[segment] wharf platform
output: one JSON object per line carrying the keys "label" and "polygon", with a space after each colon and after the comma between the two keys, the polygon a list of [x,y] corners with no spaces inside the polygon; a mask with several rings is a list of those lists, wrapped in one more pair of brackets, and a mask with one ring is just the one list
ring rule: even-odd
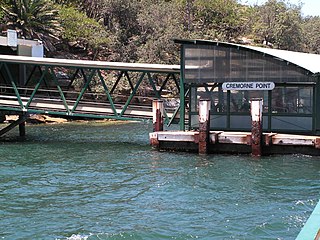
{"label": "wharf platform", "polygon": [[[262,155],[281,154],[297,154],[320,155],[320,136],[297,135],[277,133],[262,133]],[[209,131],[207,153],[246,154],[252,153],[252,132],[238,132],[216,131]],[[198,152],[199,148],[199,131],[159,131],[157,132],[153,132],[149,134],[151,145],[161,151],[175,151]]]}

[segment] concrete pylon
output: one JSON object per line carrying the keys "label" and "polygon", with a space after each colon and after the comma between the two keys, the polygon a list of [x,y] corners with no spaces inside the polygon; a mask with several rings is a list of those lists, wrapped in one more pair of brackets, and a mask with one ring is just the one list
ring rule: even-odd
{"label": "concrete pylon", "polygon": [[251,102],[251,116],[252,122],[251,127],[252,125],[251,134],[251,138],[252,156],[261,156],[262,154],[262,146],[263,142],[262,141],[263,137],[262,126],[262,120],[263,104],[263,100],[261,99],[252,99]]}
{"label": "concrete pylon", "polygon": [[199,104],[199,143],[198,148],[199,154],[207,154],[208,152],[209,139],[210,125],[210,117],[211,101],[206,99],[200,99]]}

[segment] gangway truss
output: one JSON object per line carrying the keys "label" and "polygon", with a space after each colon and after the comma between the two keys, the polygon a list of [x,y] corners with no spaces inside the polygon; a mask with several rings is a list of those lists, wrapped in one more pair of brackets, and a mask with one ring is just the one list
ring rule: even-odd
{"label": "gangway truss", "polygon": [[162,98],[165,102],[165,122],[170,125],[174,120],[179,118],[180,65],[171,65],[136,63],[132,63],[63,59],[16,56],[8,55],[0,55],[0,111],[18,115],[33,114],[44,114],[70,118],[84,118],[130,120],[139,120],[152,119],[152,100]]}

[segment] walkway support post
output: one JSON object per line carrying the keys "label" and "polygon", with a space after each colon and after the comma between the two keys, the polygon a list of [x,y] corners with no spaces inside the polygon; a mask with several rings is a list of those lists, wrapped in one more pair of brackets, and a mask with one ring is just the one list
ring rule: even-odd
{"label": "walkway support post", "polygon": [[262,154],[262,127],[262,120],[263,104],[263,100],[261,99],[252,99],[251,102],[251,113],[252,123],[251,138],[252,156],[261,156]]}
{"label": "walkway support post", "polygon": [[162,100],[158,100],[158,99],[153,101],[153,132],[156,132],[163,131],[163,128],[164,104]]}
{"label": "walkway support post", "polygon": [[[26,125],[24,120],[23,122],[19,124],[19,131],[20,137],[25,137],[26,133],[26,126],[25,128]],[[19,118],[20,119],[24,118],[24,117],[20,115]]]}
{"label": "walkway support post", "polygon": [[200,99],[199,104],[199,143],[198,148],[199,154],[207,154],[208,152],[209,139],[210,125],[210,117],[211,101],[206,99]]}
{"label": "walkway support post", "polygon": [[27,120],[28,116],[27,114],[23,114],[18,116],[20,117],[15,121],[11,123],[11,124],[0,130],[0,136],[1,136],[8,132],[14,128],[19,125],[19,128],[20,136],[25,136],[25,121]]}

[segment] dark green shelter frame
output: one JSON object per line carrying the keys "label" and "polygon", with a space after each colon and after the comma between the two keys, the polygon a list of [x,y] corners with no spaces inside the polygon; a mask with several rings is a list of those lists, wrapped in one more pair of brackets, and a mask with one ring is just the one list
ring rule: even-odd
{"label": "dark green shelter frame", "polygon": [[[224,43],[200,40],[174,40],[181,45],[181,89],[188,90],[188,97],[184,97],[184,93],[180,94],[181,109],[189,109],[187,126],[181,121],[181,129],[198,129],[198,103],[200,98],[211,99],[210,129],[214,130],[235,131],[250,131],[251,127],[250,108],[249,101],[253,98],[260,98],[264,99],[263,122],[263,129],[267,132],[275,132],[307,134],[320,134],[320,64],[316,65],[314,61],[320,62],[320,55],[302,53]],[[275,86],[274,90],[264,91],[251,90],[247,91],[223,90],[222,85],[230,82],[234,83],[253,82],[273,82]]]}

